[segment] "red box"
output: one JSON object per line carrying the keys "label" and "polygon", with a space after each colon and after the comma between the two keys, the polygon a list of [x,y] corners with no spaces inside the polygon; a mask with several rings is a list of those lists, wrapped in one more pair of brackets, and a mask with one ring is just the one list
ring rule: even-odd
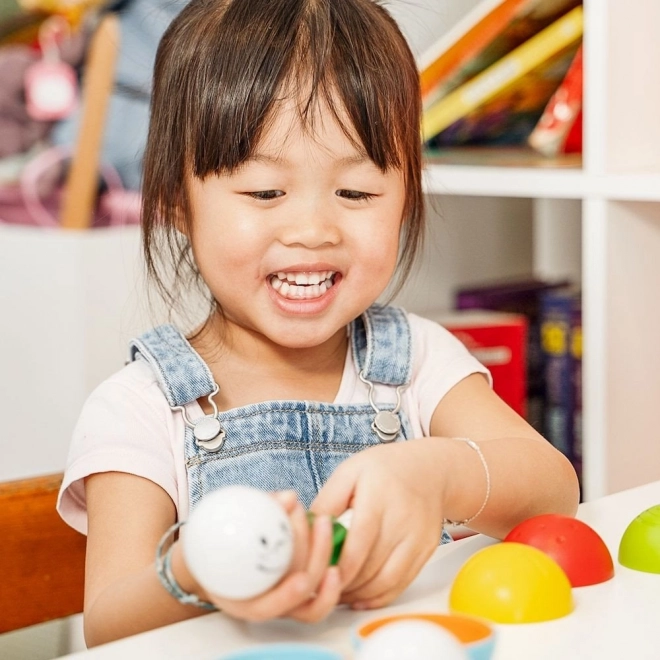
{"label": "red box", "polygon": [[463,342],[473,356],[490,370],[493,380],[493,390],[518,414],[525,418],[527,392],[526,373],[527,319],[525,315],[485,310],[466,310],[462,311],[433,313],[425,316],[439,323]]}

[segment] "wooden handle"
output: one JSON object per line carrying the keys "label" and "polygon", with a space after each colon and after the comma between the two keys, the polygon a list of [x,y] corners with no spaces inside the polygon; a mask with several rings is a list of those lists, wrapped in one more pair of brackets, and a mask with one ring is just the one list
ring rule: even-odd
{"label": "wooden handle", "polygon": [[84,70],[82,94],[82,117],[72,162],[67,179],[61,215],[61,227],[72,229],[83,229],[91,227],[98,188],[98,174],[108,105],[113,86],[116,59],[120,40],[119,22],[116,15],[108,12],[101,20],[92,38]]}

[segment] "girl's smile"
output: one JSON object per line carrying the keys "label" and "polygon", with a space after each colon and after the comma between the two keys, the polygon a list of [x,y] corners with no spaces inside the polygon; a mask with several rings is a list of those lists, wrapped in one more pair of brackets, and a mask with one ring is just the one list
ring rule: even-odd
{"label": "girl's smile", "polygon": [[267,280],[270,294],[274,302],[282,311],[292,314],[318,314],[329,305],[337,293],[339,284],[342,278],[341,273],[334,269],[324,266],[295,267],[273,273]]}

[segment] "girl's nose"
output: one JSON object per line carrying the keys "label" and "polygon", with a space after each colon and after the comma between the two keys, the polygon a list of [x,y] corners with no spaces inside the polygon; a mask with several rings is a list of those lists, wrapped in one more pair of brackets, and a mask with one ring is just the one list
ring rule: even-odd
{"label": "girl's nose", "polygon": [[340,240],[340,233],[337,221],[328,208],[321,208],[317,203],[289,209],[290,214],[284,222],[280,232],[280,240],[284,245],[291,246],[299,245],[311,249],[317,248],[327,245],[336,245]]}

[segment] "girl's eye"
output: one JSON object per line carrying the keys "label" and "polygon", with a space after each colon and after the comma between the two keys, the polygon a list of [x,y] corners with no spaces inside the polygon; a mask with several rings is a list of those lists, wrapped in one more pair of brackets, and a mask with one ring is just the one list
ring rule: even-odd
{"label": "girl's eye", "polygon": [[261,191],[248,192],[244,194],[255,199],[263,201],[267,201],[275,199],[280,197],[284,195],[284,192],[279,190],[265,190]]}
{"label": "girl's eye", "polygon": [[336,195],[342,198],[353,201],[367,201],[377,196],[375,194],[352,190],[345,189],[341,189],[336,191]]}

